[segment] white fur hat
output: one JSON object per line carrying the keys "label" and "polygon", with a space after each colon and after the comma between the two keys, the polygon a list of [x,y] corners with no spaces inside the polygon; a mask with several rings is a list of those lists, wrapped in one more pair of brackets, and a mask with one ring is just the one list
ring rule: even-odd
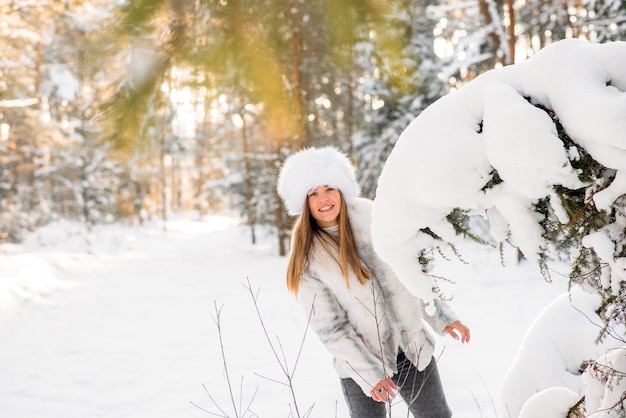
{"label": "white fur hat", "polygon": [[349,159],[335,147],[329,146],[320,148],[306,148],[292,155],[284,162],[279,176],[277,189],[290,215],[296,216],[302,213],[307,193],[318,186],[327,185],[339,189],[342,193],[347,204],[353,203],[360,194],[360,187],[356,181],[355,170]]}

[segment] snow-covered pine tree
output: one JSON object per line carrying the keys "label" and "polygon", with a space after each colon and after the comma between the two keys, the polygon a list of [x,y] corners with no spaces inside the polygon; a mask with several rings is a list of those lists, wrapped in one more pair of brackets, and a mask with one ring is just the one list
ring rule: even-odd
{"label": "snow-covered pine tree", "polygon": [[626,118],[626,76],[622,69],[626,67],[626,43],[591,44],[578,40],[563,40],[546,48],[526,62],[488,72],[434,103],[412,122],[402,134],[386,162],[381,175],[374,205],[372,231],[375,247],[381,257],[390,264],[407,287],[428,302],[435,297],[432,277],[428,275],[429,258],[423,255],[433,248],[454,245],[475,234],[467,216],[481,216],[490,223],[489,239],[499,242],[510,241],[521,249],[526,257],[539,263],[545,275],[549,275],[548,262],[565,254],[571,259],[570,284],[582,286],[600,296],[602,302],[597,312],[603,323],[597,338],[614,337],[623,342],[626,323]]}

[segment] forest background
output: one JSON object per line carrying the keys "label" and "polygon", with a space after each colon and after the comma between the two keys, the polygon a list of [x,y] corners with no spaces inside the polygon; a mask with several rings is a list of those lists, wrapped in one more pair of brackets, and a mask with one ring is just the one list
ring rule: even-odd
{"label": "forest background", "polygon": [[478,0],[474,1],[372,0],[134,0],[113,2],[101,0],[0,0],[0,223],[0,242],[19,242],[26,233],[59,218],[78,220],[89,225],[122,221],[166,220],[174,212],[211,213],[236,210],[249,225],[252,243],[259,225],[273,225],[280,255],[286,254],[290,222],[274,189],[278,170],[285,157],[301,147],[334,144],[355,160],[364,196],[374,197],[377,178],[400,133],[425,107],[486,71],[525,60],[546,45],[565,38],[582,38],[594,43],[626,38],[626,3],[620,0]]}

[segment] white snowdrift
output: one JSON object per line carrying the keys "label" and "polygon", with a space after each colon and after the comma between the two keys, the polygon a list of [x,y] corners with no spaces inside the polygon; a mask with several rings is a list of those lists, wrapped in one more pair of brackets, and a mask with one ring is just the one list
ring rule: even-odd
{"label": "white snowdrift", "polygon": [[566,417],[568,412],[573,405],[575,405],[579,398],[577,394],[569,389],[561,387],[554,387],[542,391],[534,395],[526,402],[521,411],[518,418],[562,418]]}
{"label": "white snowdrift", "polygon": [[[523,416],[520,412],[529,399],[539,393],[553,387],[563,387],[574,393],[577,398],[569,404],[569,408],[583,395],[587,383],[581,378],[583,366],[583,362],[599,358],[608,351],[624,343],[607,336],[599,345],[594,342],[600,331],[601,320],[595,312],[601,302],[599,296],[587,292],[580,287],[575,287],[568,293],[564,293],[547,306],[537,317],[524,337],[520,349],[503,382],[502,395],[503,410],[508,412],[512,417]],[[625,335],[624,330],[616,330],[618,335]],[[549,396],[540,399],[550,400]],[[560,406],[557,401],[554,407]]]}

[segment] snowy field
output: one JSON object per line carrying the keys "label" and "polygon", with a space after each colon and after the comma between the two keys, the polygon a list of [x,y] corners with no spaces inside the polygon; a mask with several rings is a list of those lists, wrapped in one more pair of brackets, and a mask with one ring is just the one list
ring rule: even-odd
{"label": "snowy field", "polygon": [[[288,366],[293,370],[306,324],[306,316],[284,286],[285,257],[278,257],[274,237],[261,235],[259,244],[251,246],[248,230],[229,217],[210,217],[201,222],[185,219],[170,220],[165,231],[159,226],[133,227],[115,226],[97,227],[90,233],[72,223],[57,223],[34,233],[23,244],[0,246],[0,417],[202,417],[219,412],[216,403],[230,416],[234,416],[220,349],[215,307],[220,308],[220,323],[230,379],[239,416],[287,417],[295,411],[286,379],[267,342],[247,286],[248,280],[258,297],[258,308],[273,344],[284,351]],[[499,406],[500,390],[509,366],[513,363],[526,330],[545,306],[566,290],[566,280],[558,273],[568,269],[556,264],[552,283],[547,283],[530,262],[517,263],[514,249],[506,249],[504,268],[497,251],[472,245],[461,249],[467,264],[456,261],[439,263],[439,273],[457,283],[444,286],[458,315],[472,328],[472,342],[467,346],[442,337],[437,348],[442,378],[455,417],[507,417]],[[312,407],[310,417],[347,417],[347,411],[330,358],[313,333],[307,335],[293,378],[297,406],[301,417]],[[400,402],[392,408],[392,415],[407,416]]]}

